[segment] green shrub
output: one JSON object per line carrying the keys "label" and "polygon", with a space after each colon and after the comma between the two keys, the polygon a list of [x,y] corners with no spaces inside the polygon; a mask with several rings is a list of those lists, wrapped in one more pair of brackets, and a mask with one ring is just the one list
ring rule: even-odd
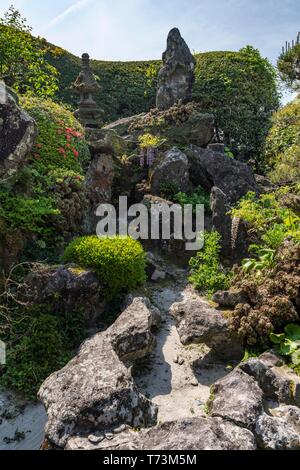
{"label": "green shrub", "polygon": [[276,183],[285,182],[293,183],[299,181],[300,177],[300,101],[296,100],[289,104],[273,115],[273,124],[271,129],[267,138],[265,154],[267,162],[270,168],[269,176],[272,181]]}
{"label": "green shrub", "polygon": [[258,167],[262,166],[261,158],[265,141],[270,125],[270,119],[274,111],[278,108],[279,102],[276,81],[276,74],[274,69],[267,59],[262,58],[258,50],[248,46],[237,52],[212,52],[197,55],[196,81],[192,98],[200,102],[204,110],[212,112],[216,118],[217,130],[223,130],[225,144],[237,158],[242,158],[248,161],[252,161]]}
{"label": "green shrub", "polygon": [[39,96],[53,96],[58,89],[57,82],[57,70],[45,60],[46,52],[46,48],[41,47],[40,39],[31,35],[32,28],[27,25],[26,19],[22,18],[18,10],[17,11],[12,5],[0,20],[0,79],[4,79],[7,85],[12,87],[19,93],[35,94]]}
{"label": "green shrub", "polygon": [[76,263],[84,267],[92,268],[97,274],[106,287],[109,297],[113,297],[125,291],[128,291],[144,283],[145,279],[145,254],[140,243],[129,237],[107,237],[99,238],[95,236],[76,238],[66,249],[64,255],[64,261]]}
{"label": "green shrub", "polygon": [[177,193],[174,197],[173,200],[183,206],[186,204],[190,204],[193,205],[193,209],[195,214],[197,204],[198,205],[204,205],[206,211],[210,213],[210,194],[206,193],[204,189],[200,186],[198,186],[193,193],[189,195],[185,193],[181,192]]}
{"label": "green shrub", "polygon": [[33,152],[31,154],[31,160],[33,168],[43,173],[50,169],[59,168],[64,168],[82,173],[82,169],[86,167],[90,158],[88,147],[84,139],[84,131],[82,127],[73,115],[73,113],[65,107],[50,100],[46,100],[33,97],[21,97],[20,102],[21,106],[36,120],[38,129],[38,134]]}
{"label": "green shrub", "polygon": [[204,249],[198,252],[196,256],[190,260],[191,272],[189,280],[197,289],[209,296],[213,295],[217,291],[229,288],[231,275],[230,274],[226,274],[222,271],[219,257],[221,249],[220,240],[221,242],[221,237],[219,233],[215,231],[210,233],[206,233],[204,238],[205,242]]}
{"label": "green shrub", "polygon": [[239,201],[237,205],[231,212],[232,217],[240,218],[248,223],[248,230],[261,237],[266,247],[273,249],[277,249],[281,240],[288,237],[294,238],[295,240],[299,240],[300,219],[291,209],[284,207],[281,201],[281,197],[288,188],[269,194],[264,194],[258,197],[253,193],[250,193]]}

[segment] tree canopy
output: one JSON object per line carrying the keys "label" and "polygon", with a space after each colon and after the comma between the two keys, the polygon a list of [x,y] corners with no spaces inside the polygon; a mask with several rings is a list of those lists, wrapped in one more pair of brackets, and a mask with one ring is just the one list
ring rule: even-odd
{"label": "tree canopy", "polygon": [[20,12],[11,6],[0,20],[0,77],[7,85],[12,87],[21,94],[33,93],[39,96],[53,96],[57,90],[57,77],[58,73],[54,66],[48,63],[46,59],[47,48],[43,47],[40,38],[33,37],[31,33],[32,29],[28,25],[26,19],[21,16]]}

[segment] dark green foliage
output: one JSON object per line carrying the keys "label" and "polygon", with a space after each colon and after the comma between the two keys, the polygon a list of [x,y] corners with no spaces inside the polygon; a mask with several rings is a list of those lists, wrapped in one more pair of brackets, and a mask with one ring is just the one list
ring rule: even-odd
{"label": "dark green foliage", "polygon": [[177,193],[175,196],[173,200],[183,206],[186,204],[190,204],[193,205],[193,210],[195,214],[196,211],[196,206],[199,205],[204,205],[205,210],[206,212],[210,212],[210,194],[205,192],[205,190],[200,186],[198,186],[192,194],[188,194],[181,192]]}
{"label": "dark green foliage", "polygon": [[127,291],[145,283],[145,254],[141,244],[129,237],[106,237],[100,238],[94,236],[76,238],[66,249],[64,255],[64,261],[78,264],[81,266],[94,269],[97,274],[106,287],[108,296],[112,298],[125,291]]}
{"label": "dark green foliage", "polygon": [[162,197],[171,201],[173,201],[177,193],[178,195],[179,191],[179,187],[177,183],[171,182],[163,182],[160,187],[160,191],[161,197]]}
{"label": "dark green foliage", "polygon": [[[98,81],[102,88],[96,100],[100,106],[104,111],[104,118],[106,122],[111,122],[123,117],[141,113],[149,109],[155,105],[156,87],[156,80],[158,71],[160,67],[160,61],[134,62],[109,62],[92,60],[91,65],[94,73]],[[81,59],[59,48],[54,48],[54,52],[48,54],[48,61],[60,71],[59,86],[57,98],[63,102],[69,104],[75,109],[78,101],[78,96],[71,91],[71,85],[75,80],[80,70],[81,64]]]}
{"label": "dark green foliage", "polygon": [[22,18],[18,10],[11,6],[4,16],[4,18],[0,18],[0,79],[4,80],[6,84],[12,87],[21,94],[34,94],[40,96],[52,96],[57,90],[57,70],[47,62],[45,58],[48,46],[42,47],[39,39],[31,36],[31,28],[27,25],[26,20]]}
{"label": "dark green foliage", "polygon": [[290,103],[275,113],[272,119],[272,126],[267,138],[265,154],[267,163],[270,169],[269,176],[272,181],[276,183],[297,183],[300,179],[300,104],[299,100],[295,100],[294,102]]}
{"label": "dark green foliage", "polygon": [[205,242],[204,247],[196,256],[190,260],[191,272],[189,280],[197,289],[209,296],[213,295],[217,291],[226,289],[229,287],[231,275],[222,271],[220,263],[220,258],[221,244],[220,246],[221,237],[219,233],[215,231],[205,234],[204,241]]}
{"label": "dark green foliage", "polygon": [[213,113],[216,117],[218,129],[223,131],[225,143],[237,157],[247,160],[253,160],[255,164],[259,166],[259,160],[270,125],[270,118],[279,105],[275,71],[269,62],[261,57],[258,51],[249,46],[238,52],[217,52],[207,53],[197,56],[196,81],[193,96],[195,100],[200,102],[204,109]]}
{"label": "dark green foliage", "polygon": [[41,384],[51,373],[63,367],[71,358],[86,335],[84,312],[80,309],[67,313],[54,311],[47,305],[35,305],[34,307],[15,305],[10,309],[0,310],[0,338],[7,343],[7,362],[0,375],[0,385],[10,388],[22,394],[25,398],[34,399]]}

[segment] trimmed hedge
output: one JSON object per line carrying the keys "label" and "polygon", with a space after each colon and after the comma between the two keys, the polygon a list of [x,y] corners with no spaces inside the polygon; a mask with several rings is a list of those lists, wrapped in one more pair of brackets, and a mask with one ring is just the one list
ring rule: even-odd
{"label": "trimmed hedge", "polygon": [[108,297],[112,298],[124,291],[128,291],[144,283],[146,278],[145,272],[146,262],[145,254],[141,244],[129,237],[107,237],[99,238],[96,236],[88,236],[78,238],[71,242],[64,252],[64,261],[78,264],[81,266],[93,269],[97,274],[106,287]]}

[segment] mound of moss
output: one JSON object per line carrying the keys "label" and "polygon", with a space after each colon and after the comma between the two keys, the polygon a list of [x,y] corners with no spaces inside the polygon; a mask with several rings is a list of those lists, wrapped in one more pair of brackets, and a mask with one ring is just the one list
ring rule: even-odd
{"label": "mound of moss", "polygon": [[121,236],[99,238],[95,236],[76,238],[66,249],[64,255],[64,261],[78,264],[84,267],[91,268],[95,271],[106,288],[108,297],[112,298],[121,293],[129,290],[141,285],[145,282],[145,267],[146,265],[145,254],[141,244],[129,237],[119,237]]}

